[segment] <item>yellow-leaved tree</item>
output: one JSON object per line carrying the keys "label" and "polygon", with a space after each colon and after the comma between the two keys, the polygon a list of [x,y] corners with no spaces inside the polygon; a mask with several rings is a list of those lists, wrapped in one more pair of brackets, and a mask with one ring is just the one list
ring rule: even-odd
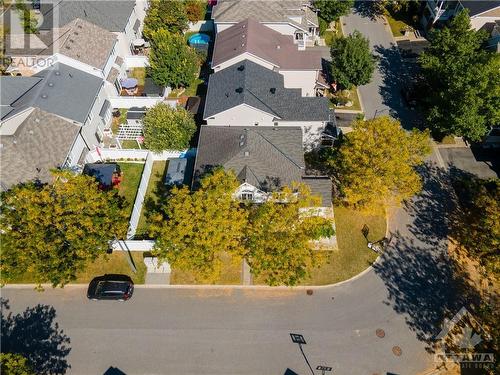
{"label": "yellow-leaved tree", "polygon": [[328,161],[338,179],[344,202],[355,208],[368,213],[378,213],[392,206],[398,206],[403,200],[408,199],[421,190],[422,184],[421,179],[414,167],[423,164],[425,156],[430,153],[430,142],[428,132],[415,130],[409,132],[404,130],[398,121],[388,116],[365,121],[361,120],[353,122],[353,131],[346,134],[339,148]]}

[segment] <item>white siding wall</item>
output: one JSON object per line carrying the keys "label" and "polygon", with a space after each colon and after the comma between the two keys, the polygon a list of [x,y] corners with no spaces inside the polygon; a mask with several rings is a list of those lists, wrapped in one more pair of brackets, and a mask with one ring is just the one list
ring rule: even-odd
{"label": "white siding wall", "polygon": [[298,29],[287,23],[264,23],[264,25],[284,35],[294,35],[294,32]]}
{"label": "white siding wall", "polygon": [[217,33],[223,31],[229,28],[235,24],[237,23],[214,23],[215,27],[216,34]]}
{"label": "white siding wall", "polygon": [[247,59],[268,69],[272,70],[275,66],[275,65],[271,63],[252,54],[246,52],[242,54],[213,67],[214,71],[216,72],[220,70],[224,69],[232,65]]}
{"label": "white siding wall", "polygon": [[315,87],[316,83],[317,71],[315,70],[309,70],[295,71],[287,70],[285,71],[281,70],[278,72],[284,76],[284,88],[300,88],[302,91],[302,96],[315,96]]}
{"label": "white siding wall", "polygon": [[87,148],[85,143],[80,133],[78,135],[71,149],[68,154],[68,166],[74,166],[78,164],[80,156],[81,156],[83,151]]}
{"label": "white siding wall", "polygon": [[206,119],[208,125],[235,126],[254,126],[257,121],[259,126],[272,126],[274,116],[244,104],[242,104],[228,110]]}
{"label": "white siding wall", "polygon": [[315,145],[319,140],[322,132],[325,126],[326,122],[318,121],[309,121],[305,122],[297,121],[280,121],[278,126],[299,126],[302,128],[303,136],[303,142],[305,147],[308,148]]}
{"label": "white siding wall", "polygon": [[83,127],[81,132],[85,140],[90,147],[99,145],[99,142],[95,135],[98,131],[102,138],[102,130],[104,129],[105,125],[102,118],[98,115],[106,98],[106,94],[103,86],[102,86],[97,96],[93,106],[90,112],[90,120],[88,117]]}

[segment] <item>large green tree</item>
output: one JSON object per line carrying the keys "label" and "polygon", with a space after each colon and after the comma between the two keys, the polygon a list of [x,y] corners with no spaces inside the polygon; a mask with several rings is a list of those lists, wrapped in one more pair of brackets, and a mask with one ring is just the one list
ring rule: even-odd
{"label": "large green tree", "polygon": [[430,32],[430,47],[420,56],[420,61],[429,89],[424,98],[428,109],[427,119],[429,124],[438,135],[448,135],[463,136],[473,141],[479,141],[491,125],[500,124],[500,55],[488,52],[482,47],[486,37],[485,33],[471,29],[470,21],[467,11],[462,11],[444,28]]}
{"label": "large green tree", "polygon": [[319,265],[323,261],[322,252],[313,249],[310,241],[327,232],[329,236],[334,234],[331,221],[318,215],[312,208],[320,204],[318,197],[311,196],[310,190],[304,183],[291,188],[285,187],[282,192],[273,193],[270,199],[259,205],[251,208],[250,221],[248,227],[246,243],[247,252],[245,256],[253,275],[262,279],[267,285],[295,285],[310,275],[312,268]]}
{"label": "large green tree", "polygon": [[34,375],[34,372],[27,362],[26,358],[19,354],[9,353],[0,353],[0,367],[2,375]]}
{"label": "large green tree", "polygon": [[2,244],[1,261],[0,265],[2,282],[6,282],[27,271],[37,283],[51,282],[53,286],[62,285],[75,280],[77,272],[83,270],[87,263],[106,253],[110,240],[116,237],[123,238],[126,233],[128,222],[128,216],[123,208],[123,200],[118,196],[116,191],[100,191],[95,178],[84,175],[74,175],[68,172],[58,171],[54,173],[54,183],[40,186],[34,183],[21,184],[2,194],[2,210],[0,216],[0,239]]}
{"label": "large green tree", "polygon": [[166,150],[181,150],[187,148],[192,137],[196,130],[196,127],[193,115],[182,107],[178,106],[174,108],[167,104],[163,103],[159,103],[148,110],[143,120],[143,125],[144,141],[147,148],[153,151],[159,152]]}
{"label": "large green tree", "polygon": [[190,22],[196,22],[204,19],[205,15],[206,8],[207,2],[202,0],[184,0],[185,10],[187,17]]}
{"label": "large green tree", "polygon": [[332,61],[331,70],[333,79],[343,88],[350,89],[354,86],[364,85],[370,82],[375,66],[375,59],[371,53],[368,40],[357,30],[348,36],[334,39],[331,48],[331,53]]}
{"label": "large green tree", "polygon": [[143,34],[145,38],[150,39],[152,38],[154,32],[160,29],[164,29],[173,33],[183,33],[188,27],[188,16],[185,7],[185,2],[181,1],[163,0],[151,0],[144,22],[144,27]]}
{"label": "large green tree", "polygon": [[194,49],[188,46],[183,35],[172,33],[164,29],[160,29],[151,33],[151,48],[149,56],[150,66],[148,69],[149,74],[155,83],[162,86],[168,86],[175,88],[182,86],[187,86],[193,82],[199,70],[199,59],[197,54]]}
{"label": "large green tree", "polygon": [[332,167],[337,178],[346,203],[358,209],[372,213],[379,212],[388,207],[398,205],[402,200],[410,198],[421,189],[421,180],[414,168],[423,163],[424,158],[430,151],[429,137],[427,132],[420,132],[415,130],[409,133],[402,129],[400,123],[390,117],[386,116],[366,121],[360,120],[353,123],[353,131],[346,134],[337,152],[329,159],[328,164]]}
{"label": "large green tree", "polygon": [[337,21],[341,16],[348,14],[354,5],[354,0],[315,0],[313,4],[319,11],[319,16],[328,22]]}
{"label": "large green tree", "polygon": [[165,205],[164,210],[165,218],[158,216],[154,225],[158,236],[154,251],[159,257],[168,261],[174,269],[191,272],[198,281],[212,282],[220,276],[223,257],[227,255],[241,259],[244,232],[247,222],[247,213],[232,196],[239,184],[234,173],[227,173],[222,169],[216,169],[201,180],[200,187],[193,193],[185,186],[181,188],[174,187]]}

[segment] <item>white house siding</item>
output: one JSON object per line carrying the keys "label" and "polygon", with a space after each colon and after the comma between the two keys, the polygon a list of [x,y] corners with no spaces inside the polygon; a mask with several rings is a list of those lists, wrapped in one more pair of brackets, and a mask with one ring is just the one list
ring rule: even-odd
{"label": "white house siding", "polygon": [[291,35],[293,36],[296,30],[299,30],[297,28],[287,23],[264,23],[264,25],[284,35]]}
{"label": "white house siding", "polygon": [[239,105],[220,113],[206,119],[208,125],[233,126],[255,126],[257,122],[257,126],[273,126],[273,122],[274,116],[245,104],[241,104]]}
{"label": "white house siding", "polygon": [[81,135],[82,134],[78,134],[78,135],[74,142],[72,147],[69,151],[66,163],[67,166],[74,166],[78,164],[80,160],[79,160],[82,155],[82,154],[87,148],[86,144]]}
{"label": "white house siding", "polygon": [[222,70],[234,64],[241,62],[245,60],[249,60],[266,68],[272,71],[275,65],[265,60],[247,52],[246,52],[239,55],[220,64],[213,67],[215,72]]}
{"label": "white house siding", "polygon": [[0,121],[0,136],[9,136],[14,135],[18,128],[34,110],[33,108],[29,108],[3,121]]}
{"label": "white house siding", "polygon": [[251,194],[252,196],[252,201],[255,203],[261,203],[265,202],[268,198],[268,194],[260,190],[254,186],[250,184],[245,182],[246,183],[241,184],[235,191],[233,195],[233,199],[243,200],[242,194]]}
{"label": "white house siding", "polygon": [[306,149],[311,148],[318,144],[323,130],[326,124],[326,121],[279,121],[278,126],[299,126],[302,128],[303,138],[303,143]]}
{"label": "white house siding", "polygon": [[89,113],[89,116],[86,121],[82,128],[81,133],[85,141],[91,149],[94,146],[98,146],[100,142],[96,135],[97,133],[102,140],[103,135],[102,130],[109,124],[105,124],[103,119],[98,115],[106,98],[106,94],[103,85],[100,90]]}
{"label": "white house siding", "polygon": [[[471,18],[471,27],[476,30],[478,30],[482,28],[486,23],[493,23],[499,20],[500,20],[500,16],[496,17],[483,17],[479,16],[477,17]],[[499,12],[500,14],[500,9]]]}
{"label": "white house siding", "polygon": [[288,70],[281,70],[278,72],[284,76],[284,88],[300,88],[303,96],[315,96],[315,87],[316,83],[317,71],[315,70],[302,70],[298,71]]}
{"label": "white house siding", "polygon": [[215,32],[217,33],[225,30],[229,28],[235,24],[237,23],[214,23],[215,27]]}

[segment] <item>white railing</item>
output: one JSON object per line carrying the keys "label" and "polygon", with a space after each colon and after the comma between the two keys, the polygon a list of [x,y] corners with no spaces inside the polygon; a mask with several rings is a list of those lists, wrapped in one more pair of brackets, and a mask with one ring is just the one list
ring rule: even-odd
{"label": "white railing", "polygon": [[168,104],[173,107],[177,106],[177,99],[166,99],[170,91],[171,90],[167,89],[163,97],[154,97],[132,96],[116,96],[109,98],[110,103],[112,108],[123,108],[128,109],[134,107],[143,107],[150,108],[161,102]]}
{"label": "white railing", "polygon": [[125,57],[124,62],[127,69],[138,67],[148,67],[149,65],[149,60],[147,56],[141,55],[130,55]]}
{"label": "white railing", "polygon": [[139,251],[141,252],[150,251],[153,249],[155,241],[151,240],[126,240],[124,241],[116,241],[112,243],[112,249],[115,251]]}

